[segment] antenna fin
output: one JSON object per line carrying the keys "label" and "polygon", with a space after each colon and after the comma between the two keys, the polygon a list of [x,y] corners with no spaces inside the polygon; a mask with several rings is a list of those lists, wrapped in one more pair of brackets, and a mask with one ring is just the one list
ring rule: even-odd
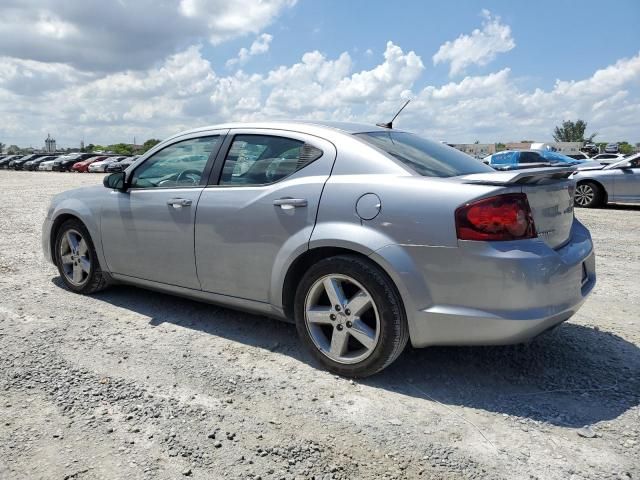
{"label": "antenna fin", "polygon": [[384,123],[378,123],[375,125],[383,128],[392,129],[393,127],[393,122],[399,115],[408,104],[408,103],[412,100],[408,99],[395,115],[390,122]]}

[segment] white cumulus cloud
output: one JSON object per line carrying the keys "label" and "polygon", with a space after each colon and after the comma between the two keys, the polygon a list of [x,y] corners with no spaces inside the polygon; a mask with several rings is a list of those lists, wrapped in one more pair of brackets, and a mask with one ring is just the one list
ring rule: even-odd
{"label": "white cumulus cloud", "polygon": [[450,63],[450,76],[454,76],[463,72],[468,66],[476,64],[482,66],[486,65],[494,59],[497,54],[507,52],[515,47],[515,42],[511,34],[510,26],[502,24],[499,17],[495,17],[487,10],[482,10],[483,21],[482,28],[473,30],[471,34],[463,34],[453,41],[446,41],[432,57],[434,65],[445,63]]}
{"label": "white cumulus cloud", "polygon": [[270,46],[273,36],[264,32],[256,38],[248,49],[243,47],[238,53],[237,57],[230,59],[226,62],[226,67],[232,67],[236,65],[243,65],[253,56],[265,54],[269,51]]}

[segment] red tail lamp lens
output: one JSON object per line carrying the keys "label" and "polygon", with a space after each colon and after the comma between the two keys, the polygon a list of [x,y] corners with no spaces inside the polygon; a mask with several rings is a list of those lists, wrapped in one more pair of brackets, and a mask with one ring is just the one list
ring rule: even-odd
{"label": "red tail lamp lens", "polygon": [[533,238],[537,236],[531,210],[526,195],[521,193],[514,193],[495,196],[470,203],[458,208],[455,213],[457,238],[463,240],[500,241]]}

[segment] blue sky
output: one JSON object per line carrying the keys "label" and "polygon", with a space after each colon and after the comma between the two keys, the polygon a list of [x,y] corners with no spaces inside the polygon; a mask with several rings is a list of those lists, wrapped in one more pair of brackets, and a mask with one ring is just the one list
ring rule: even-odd
{"label": "blue sky", "polygon": [[[621,58],[636,55],[640,49],[640,0],[624,0],[606,2],[589,0],[579,1],[564,0],[527,2],[521,1],[485,1],[458,0],[444,2],[404,1],[400,2],[353,0],[323,0],[319,1],[300,1],[265,30],[274,35],[270,52],[247,65],[245,71],[260,72],[278,65],[288,65],[297,62],[304,52],[318,49],[332,59],[345,51],[350,52],[356,62],[356,69],[370,68],[376,64],[376,58],[364,54],[369,48],[379,57],[389,39],[406,50],[412,50],[428,59],[445,42],[479,27],[481,22],[481,11],[486,8],[510,26],[517,46],[486,66],[469,69],[471,74],[485,74],[510,66],[526,87],[550,88],[557,78],[566,79],[583,78]],[[225,44],[205,49],[205,53],[217,70],[223,70],[225,61],[248,43],[244,37]],[[449,81],[447,65],[428,66],[420,80],[438,84]]]}
{"label": "blue sky", "polygon": [[280,118],[324,119],[374,122],[386,119],[408,97],[413,102],[399,120],[399,126],[439,139],[458,142],[492,142],[524,139],[550,140],[553,127],[565,119],[584,119],[600,141],[640,141],[640,1],[458,1],[436,2],[413,1],[261,0],[136,0],[67,2],[63,0],[10,0],[0,5],[0,136],[0,142],[38,145],[49,131],[64,145],[76,145],[81,137],[96,144],[166,136],[182,129],[228,121]]}

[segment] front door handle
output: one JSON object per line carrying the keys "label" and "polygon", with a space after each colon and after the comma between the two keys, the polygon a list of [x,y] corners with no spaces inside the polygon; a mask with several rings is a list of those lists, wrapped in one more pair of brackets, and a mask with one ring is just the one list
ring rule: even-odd
{"label": "front door handle", "polygon": [[172,198],[167,201],[167,205],[172,206],[175,208],[179,208],[189,206],[193,203],[191,199],[177,198]]}
{"label": "front door handle", "polygon": [[276,206],[280,206],[284,210],[292,209],[299,207],[306,207],[308,203],[306,199],[300,198],[294,198],[287,197],[274,200],[273,203]]}

